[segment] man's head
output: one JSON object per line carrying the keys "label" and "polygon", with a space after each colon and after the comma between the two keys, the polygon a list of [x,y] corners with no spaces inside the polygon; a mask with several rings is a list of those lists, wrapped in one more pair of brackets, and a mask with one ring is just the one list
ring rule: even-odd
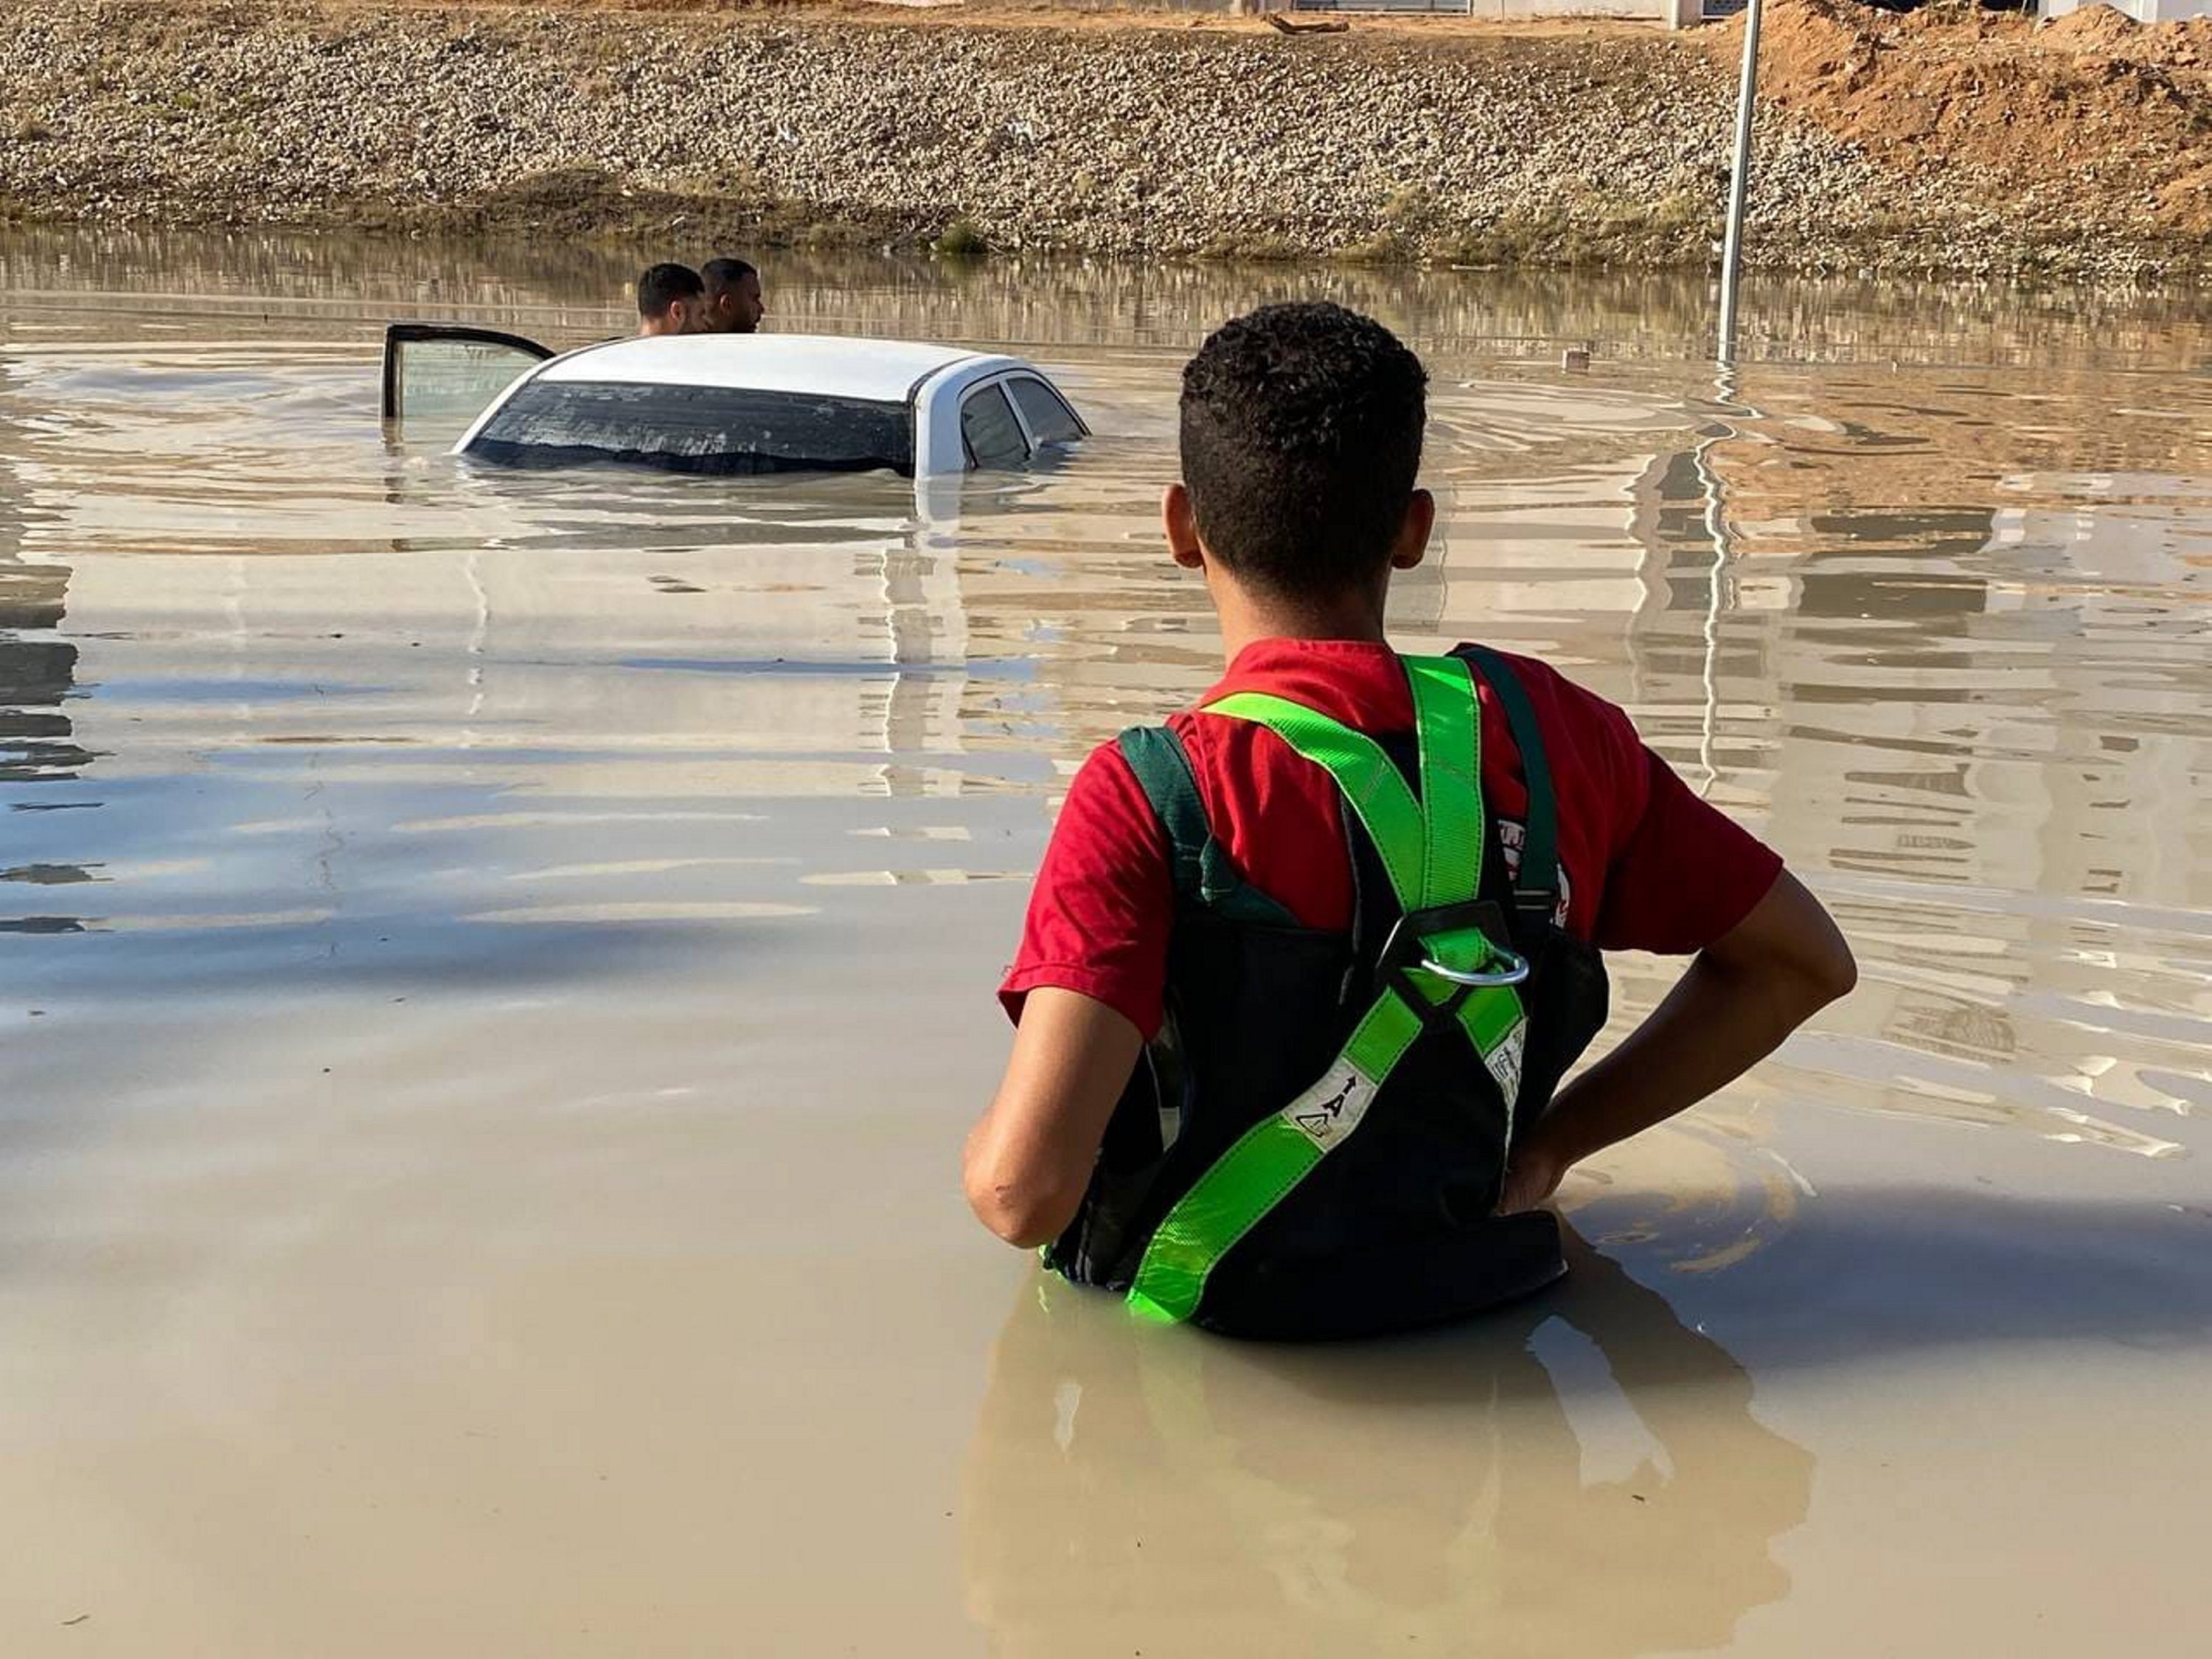
{"label": "man's head", "polygon": [[755,332],[765,313],[761,280],[756,267],[739,258],[715,258],[702,266],[707,329],[710,331],[737,333]]}
{"label": "man's head", "polygon": [[641,336],[675,335],[697,331],[702,308],[702,282],[698,273],[681,264],[662,263],[648,267],[637,280],[636,289]]}
{"label": "man's head", "polygon": [[1414,485],[1422,449],[1426,374],[1417,357],[1379,323],[1332,303],[1267,305],[1217,330],[1185,368],[1179,413],[1182,483],[1170,489],[1165,508],[1170,544],[1181,564],[1224,572],[1255,598],[1307,609],[1357,597],[1380,600],[1390,570],[1418,564],[1433,519],[1433,501]]}

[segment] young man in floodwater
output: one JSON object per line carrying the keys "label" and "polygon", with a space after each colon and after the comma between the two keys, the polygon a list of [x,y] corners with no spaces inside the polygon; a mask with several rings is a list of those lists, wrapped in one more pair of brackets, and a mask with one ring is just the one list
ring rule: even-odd
{"label": "young man in floodwater", "polygon": [[635,293],[641,320],[639,332],[641,338],[700,332],[704,313],[703,286],[700,275],[684,264],[663,262],[647,268],[637,280]]}
{"label": "young man in floodwater", "polygon": [[765,313],[763,287],[757,269],[742,258],[721,257],[708,260],[700,270],[703,285],[703,324],[705,331],[748,334],[757,331]]}
{"label": "young man in floodwater", "polygon": [[[1423,559],[1436,504],[1417,484],[1427,377],[1418,359],[1379,324],[1330,304],[1266,307],[1218,330],[1183,371],[1181,481],[1165,491],[1164,530],[1175,562],[1201,575],[1220,623],[1227,672],[1194,710],[1100,748],[1073,780],[1036,880],[1020,950],[1000,994],[1018,1028],[1002,1085],[966,1144],[965,1192],[984,1224],[1074,1280],[1126,1291],[1139,1312],[1253,1336],[1354,1336],[1455,1319],[1547,1283],[1564,1271],[1549,1200],[1573,1165],[1712,1094],[1855,982],[1853,957],[1828,915],[1772,852],[1693,794],[1638,738],[1625,713],[1536,660],[1465,646],[1449,658],[1401,658],[1384,637],[1389,579]],[[1694,955],[1680,983],[1632,1035],[1562,1089],[1560,1080],[1606,1018],[1605,949]]]}

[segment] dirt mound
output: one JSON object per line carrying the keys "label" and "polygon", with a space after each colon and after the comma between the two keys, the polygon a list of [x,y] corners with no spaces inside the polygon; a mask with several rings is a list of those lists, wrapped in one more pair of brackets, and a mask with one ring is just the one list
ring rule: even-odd
{"label": "dirt mound", "polygon": [[[2083,226],[2149,221],[2164,234],[2196,234],[2212,229],[2212,189],[2205,177],[2206,133],[2212,131],[2212,78],[2188,61],[2201,50],[2212,64],[2212,22],[2144,28],[2106,5],[2090,6],[2040,30],[2023,18],[1923,10],[1902,18],[1849,0],[1771,0],[1761,40],[1761,97],[1843,137],[1885,165],[1915,173],[1967,167],[1990,175],[1992,187]],[[1741,52],[1740,21],[1717,32],[1715,50],[1726,58]],[[2113,189],[2113,168],[2125,167],[2131,189]]]}
{"label": "dirt mound", "polygon": [[2129,30],[2112,34],[2107,50],[2110,55],[2132,62],[2176,69],[2212,69],[2212,18],[2198,17],[2172,21],[2146,27],[2130,24]]}
{"label": "dirt mound", "polygon": [[2098,3],[2081,7],[2045,26],[2038,34],[2038,45],[2076,52],[2101,52],[2108,54],[2133,39],[2143,27],[2132,18],[2107,4]]}
{"label": "dirt mound", "polygon": [[2033,40],[2040,49],[2080,56],[2104,56],[2142,64],[2179,69],[2212,68],[2212,17],[2198,17],[2143,25],[2105,3],[2083,7],[2037,30]]}

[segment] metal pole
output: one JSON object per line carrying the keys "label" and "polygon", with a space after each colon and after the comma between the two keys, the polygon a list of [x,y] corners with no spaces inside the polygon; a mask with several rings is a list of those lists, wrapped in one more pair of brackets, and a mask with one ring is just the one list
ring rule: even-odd
{"label": "metal pole", "polygon": [[1747,0],[1735,143],[1723,264],[1717,359],[1723,366],[1735,362],[1740,256],[1751,158],[1751,144],[1757,82],[1757,59],[1762,7],[1760,0]]}

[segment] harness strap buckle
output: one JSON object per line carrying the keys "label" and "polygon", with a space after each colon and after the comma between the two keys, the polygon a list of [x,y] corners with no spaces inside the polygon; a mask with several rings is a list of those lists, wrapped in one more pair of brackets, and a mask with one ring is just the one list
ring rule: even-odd
{"label": "harness strap buckle", "polygon": [[1525,957],[1508,948],[1493,946],[1492,960],[1505,964],[1503,968],[1471,970],[1455,968],[1425,957],[1417,963],[1418,969],[1459,986],[1474,988],[1508,987],[1525,982],[1530,973],[1530,965]]}
{"label": "harness strap buckle", "polygon": [[1410,969],[1418,969],[1464,988],[1486,988],[1520,984],[1529,976],[1529,963],[1509,943],[1510,933],[1503,912],[1497,903],[1486,899],[1405,912],[1393,926],[1376,963],[1381,977],[1388,980]]}

